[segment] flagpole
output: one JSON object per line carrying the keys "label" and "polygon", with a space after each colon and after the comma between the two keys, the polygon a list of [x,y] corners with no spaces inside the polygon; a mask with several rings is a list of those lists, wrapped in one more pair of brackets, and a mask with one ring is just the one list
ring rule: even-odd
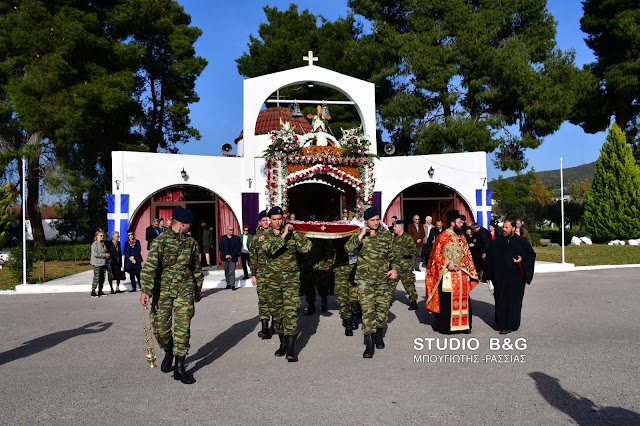
{"label": "flagpole", "polygon": [[22,159],[22,220],[23,224],[22,235],[22,242],[23,246],[22,255],[23,282],[26,286],[27,280],[26,250],[27,249],[26,242],[26,177],[26,160],[24,156]]}
{"label": "flagpole", "polygon": [[565,262],[565,230],[564,225],[565,221],[564,220],[564,194],[563,171],[563,159],[564,158],[560,157],[560,169],[561,191],[561,232],[562,254],[562,264],[566,263]]}

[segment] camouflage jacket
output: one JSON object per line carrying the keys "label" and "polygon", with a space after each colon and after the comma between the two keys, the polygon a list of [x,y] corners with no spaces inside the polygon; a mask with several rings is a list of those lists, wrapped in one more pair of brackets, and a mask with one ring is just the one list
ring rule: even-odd
{"label": "camouflage jacket", "polygon": [[269,230],[270,229],[266,229],[259,228],[253,236],[249,245],[249,260],[250,258],[252,272],[254,276],[259,277],[260,272],[268,260],[267,254],[265,253],[263,245],[263,241],[260,241],[260,236],[266,236]]}
{"label": "camouflage jacket", "polygon": [[318,238],[310,240],[312,244],[311,250],[303,256],[303,261],[305,262],[305,266],[308,265],[314,270],[328,270],[333,266],[335,258],[335,253],[330,241],[323,239],[316,239]]}
{"label": "camouflage jacket", "polygon": [[357,255],[358,257],[355,280],[358,283],[379,283],[388,281],[387,274],[390,269],[398,270],[399,260],[392,247],[392,234],[388,231],[381,228],[372,236],[365,236],[360,242],[358,235],[354,235],[345,245],[346,252],[350,255]]}
{"label": "camouflage jacket", "polygon": [[392,240],[392,247],[402,270],[412,270],[412,258],[416,250],[416,244],[414,239],[406,232],[401,235],[393,235]]}
{"label": "camouflage jacket", "polygon": [[299,269],[296,257],[296,253],[306,253],[310,251],[312,246],[311,242],[305,235],[298,233],[292,236],[289,234],[287,238],[283,239],[280,235],[280,231],[271,229],[266,231],[265,239],[262,246],[269,259],[265,262],[264,266],[261,270],[261,274],[269,281],[282,281],[283,278],[295,278],[299,277]]}
{"label": "camouflage jacket", "polygon": [[160,285],[165,286],[191,284],[195,285],[196,290],[201,290],[204,278],[200,265],[200,252],[197,243],[193,237],[183,234],[179,234],[169,228],[152,241],[149,254],[140,276],[142,292],[148,295],[152,294],[156,278],[159,274]]}

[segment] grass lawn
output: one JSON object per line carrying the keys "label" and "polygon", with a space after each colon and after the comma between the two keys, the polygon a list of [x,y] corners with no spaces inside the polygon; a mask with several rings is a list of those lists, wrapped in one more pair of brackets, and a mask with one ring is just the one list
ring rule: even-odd
{"label": "grass lawn", "polygon": [[[55,279],[90,270],[92,268],[89,261],[46,261],[45,282]],[[14,289],[15,285],[21,284],[20,280],[16,281],[10,272],[8,268],[0,269],[0,290],[7,290]],[[38,262],[34,264],[34,268],[31,274],[30,283],[42,283],[42,264]]]}
{"label": "grass lawn", "polygon": [[[578,266],[603,265],[640,264],[640,246],[611,246],[600,244],[592,244],[594,245],[565,246],[565,259],[567,263],[572,263]],[[562,260],[561,247],[534,247],[537,255],[536,260],[560,263]]]}

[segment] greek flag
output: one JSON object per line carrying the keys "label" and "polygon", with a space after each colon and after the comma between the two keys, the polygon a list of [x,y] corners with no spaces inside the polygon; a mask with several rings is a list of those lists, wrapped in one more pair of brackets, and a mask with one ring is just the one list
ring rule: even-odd
{"label": "greek flag", "polygon": [[492,189],[476,189],[476,203],[477,221],[479,225],[488,229],[489,225],[491,221],[492,197]]}
{"label": "greek flag", "polygon": [[108,194],[108,212],[107,216],[108,224],[108,237],[104,239],[111,239],[111,233],[117,230],[120,234],[121,250],[124,250],[124,244],[127,240],[126,236],[128,228],[129,214],[129,194]]}

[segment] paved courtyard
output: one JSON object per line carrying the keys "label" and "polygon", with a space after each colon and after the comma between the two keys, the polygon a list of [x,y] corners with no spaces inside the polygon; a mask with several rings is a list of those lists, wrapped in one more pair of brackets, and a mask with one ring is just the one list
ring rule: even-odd
{"label": "paved courtyard", "polygon": [[[139,293],[127,293],[92,299],[84,293],[0,296],[2,318],[0,348],[1,389],[0,424],[25,425],[223,424],[227,425],[310,424],[640,424],[640,334],[638,324],[640,293],[637,269],[610,270],[539,274],[525,292],[522,329],[503,337],[494,330],[492,298],[483,284],[473,290],[473,334],[447,339],[432,332],[433,319],[424,308],[424,282],[418,289],[421,303],[417,312],[407,311],[408,301],[400,286],[391,310],[385,350],[377,350],[372,360],[363,359],[361,329],[352,337],[344,337],[334,297],[330,297],[330,312],[300,319],[299,362],[294,364],[273,356],[278,341],[258,339],[257,298],[253,287],[235,291],[208,289],[192,323],[192,348],[187,361],[198,382],[191,386],[183,385],[157,369],[147,369],[142,332],[142,309],[138,302]],[[439,338],[429,351],[427,338]],[[465,350],[454,348],[459,343],[468,346]],[[506,349],[518,339],[512,350]]]}

